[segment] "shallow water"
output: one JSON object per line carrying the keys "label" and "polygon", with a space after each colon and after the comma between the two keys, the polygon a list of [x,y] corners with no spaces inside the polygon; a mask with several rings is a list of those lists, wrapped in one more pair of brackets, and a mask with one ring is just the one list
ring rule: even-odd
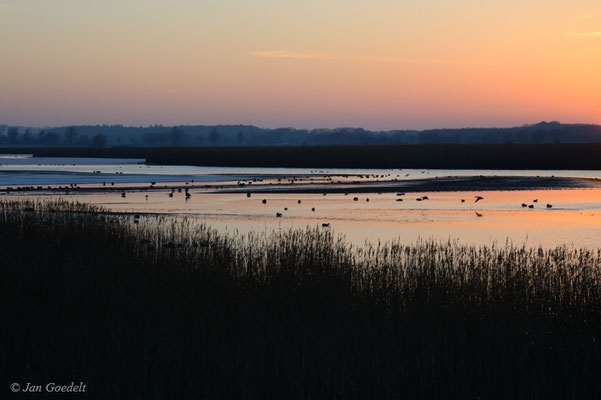
{"label": "shallow water", "polygon": [[[277,184],[277,178],[296,176],[312,176],[316,179],[329,179],[335,174],[337,181],[350,174],[355,181],[360,174],[365,181],[460,176],[541,176],[601,178],[600,171],[521,171],[417,170],[318,170],[305,169],[150,166],[139,164],[141,160],[71,159],[54,159],[38,165],[41,159],[29,158],[25,164],[18,158],[0,158],[0,187],[15,185],[66,185],[74,182],[85,188],[99,188],[88,192],[66,191],[59,193],[36,191],[25,193],[2,193],[1,198],[54,199],[58,197],[100,205],[114,211],[154,214],[185,215],[224,231],[240,231],[283,229],[330,224],[327,228],[344,235],[354,243],[385,241],[399,238],[404,242],[413,242],[421,238],[451,239],[474,244],[494,243],[503,244],[508,240],[516,244],[539,246],[571,245],[597,247],[601,244],[601,189],[563,189],[510,191],[411,193],[399,197],[395,193],[343,194],[254,194],[249,198],[243,193],[217,193],[198,187],[190,190],[191,198],[186,201],[184,192],[175,190],[171,198],[172,187],[185,187],[185,181],[192,181],[236,186],[237,180],[257,178]],[[109,182],[115,182],[114,191],[103,191],[102,181],[113,190]],[[153,190],[147,191],[150,181],[161,182]],[[121,194],[121,186],[129,186],[125,199]],[[475,202],[476,195],[483,195],[483,200]],[[426,195],[428,200],[416,201]],[[524,208],[521,203],[534,206]]]}
{"label": "shallow water", "polygon": [[284,176],[312,176],[329,175],[361,177],[366,180],[392,179],[405,180],[446,177],[498,176],[547,177],[588,178],[601,178],[601,171],[507,170],[471,170],[373,169],[321,169],[299,168],[261,168],[176,166],[145,165],[143,159],[77,158],[30,157],[0,154],[0,186],[13,185],[56,185],[68,183],[86,184],[110,180],[122,183],[146,182],[151,180],[163,182],[180,182],[188,180],[203,181],[212,181],[224,179],[237,180],[255,177]]}
{"label": "shallow water", "polygon": [[[245,194],[230,194],[210,193],[200,190],[190,190],[191,198],[186,201],[184,193],[175,192],[170,198],[171,190],[152,192],[128,192],[124,199],[119,192],[62,195],[30,194],[29,199],[50,199],[59,197],[70,200],[96,204],[115,211],[154,214],[185,215],[224,231],[240,231],[282,229],[330,224],[328,228],[345,235],[352,243],[361,244],[367,240],[373,242],[399,239],[405,242],[413,242],[421,238],[451,239],[466,243],[482,244],[493,243],[504,244],[508,239],[515,244],[553,246],[562,244],[595,247],[601,245],[601,189],[566,189],[533,191],[489,191],[484,194],[485,199],[474,203],[476,192],[448,192],[409,194],[399,203],[395,194],[362,194],[355,202],[352,195],[336,194],[321,195],[315,194],[262,194],[247,198]],[[430,200],[416,201],[416,197],[426,195]],[[532,204],[534,208],[522,208],[521,202]],[[11,194],[4,197],[23,197],[18,194]],[[547,203],[552,204],[552,208],[547,208]]]}

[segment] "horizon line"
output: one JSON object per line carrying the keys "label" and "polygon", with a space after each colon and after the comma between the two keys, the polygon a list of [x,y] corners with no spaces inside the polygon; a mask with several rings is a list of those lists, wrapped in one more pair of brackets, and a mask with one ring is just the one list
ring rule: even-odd
{"label": "horizon line", "polygon": [[413,128],[375,129],[370,129],[359,126],[345,126],[309,128],[297,128],[293,126],[287,126],[267,127],[250,124],[239,123],[197,124],[177,124],[169,125],[159,124],[137,125],[129,125],[117,123],[111,124],[104,123],[100,124],[98,123],[50,125],[25,125],[0,123],[0,127],[12,127],[41,130],[48,129],[56,129],[72,127],[78,128],[89,127],[116,127],[145,129],[154,128],[193,127],[233,127],[238,126],[255,128],[265,130],[290,129],[301,131],[328,130],[332,131],[345,129],[360,130],[360,129],[371,132],[418,131],[416,132],[436,130],[458,130],[481,129],[511,129],[535,126],[545,124],[556,124],[568,126],[601,126],[599,123],[593,123],[577,122],[565,123],[557,121],[544,121],[507,126],[466,126],[454,128],[446,127],[439,127],[419,129]]}

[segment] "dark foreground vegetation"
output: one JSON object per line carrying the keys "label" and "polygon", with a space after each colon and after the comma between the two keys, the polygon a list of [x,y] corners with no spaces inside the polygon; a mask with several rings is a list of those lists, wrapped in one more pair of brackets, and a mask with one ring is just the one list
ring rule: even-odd
{"label": "dark foreground vegetation", "polygon": [[324,168],[417,168],[446,169],[520,169],[543,170],[601,170],[601,144],[519,144],[475,145],[433,144],[427,145],[349,146],[232,147],[176,147],[154,148],[129,147],[91,148],[3,148],[0,153],[31,153],[37,156],[50,157],[98,157],[141,158],[152,164],[171,165],[219,166],[246,167],[302,167],[315,169]]}
{"label": "dark foreground vegetation", "polygon": [[600,398],[601,389],[601,251],[564,248],[541,250],[511,247],[472,247],[451,243],[392,244],[354,249],[325,229],[245,236],[223,236],[208,228],[186,222],[151,219],[133,223],[134,216],[117,217],[83,205],[63,203],[43,204],[0,202],[1,364],[4,398],[9,398],[9,382],[86,382],[89,398],[122,399],[206,398],[210,399],[409,398],[563,398]]}

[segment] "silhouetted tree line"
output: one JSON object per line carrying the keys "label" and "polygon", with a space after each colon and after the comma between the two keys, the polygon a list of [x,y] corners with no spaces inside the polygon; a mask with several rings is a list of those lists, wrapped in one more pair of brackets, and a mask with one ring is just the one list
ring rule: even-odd
{"label": "silhouetted tree line", "polygon": [[9,146],[56,146],[79,147],[128,146],[144,147],[219,146],[224,147],[247,146],[334,146],[416,144],[522,144],[597,143],[601,142],[601,126],[580,124],[562,124],[558,122],[542,122],[537,124],[511,128],[482,128],[415,130],[371,131],[360,128],[317,129],[309,130],[289,128],[265,129],[247,125],[187,126],[177,126],[169,127],[158,125],[143,127],[127,127],[120,125],[77,126],[44,128],[19,127],[0,125],[0,145]]}
{"label": "silhouetted tree line", "polygon": [[80,134],[77,127],[71,126],[66,128],[36,129],[31,128],[5,127],[0,126],[0,145],[6,145],[13,146],[17,145],[32,146],[36,145],[49,146],[63,146],[86,147],[105,147],[107,144],[107,136],[103,133],[99,132],[93,135],[84,134]]}

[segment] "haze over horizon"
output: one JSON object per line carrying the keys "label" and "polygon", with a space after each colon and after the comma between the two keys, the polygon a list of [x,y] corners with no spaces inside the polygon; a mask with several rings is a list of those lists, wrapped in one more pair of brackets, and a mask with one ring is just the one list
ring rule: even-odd
{"label": "haze over horizon", "polygon": [[172,2],[150,1],[0,0],[0,123],[35,126],[54,126],[98,124],[148,125],[245,124],[268,128],[284,127],[307,128],[361,127],[373,130],[519,126],[536,122],[557,120],[567,123],[601,123],[601,51],[601,5],[593,0],[576,0],[571,2],[532,0],[526,4],[516,0],[495,0],[482,4],[467,0],[432,0],[415,4],[402,4],[388,0],[362,1],[293,1],[257,0],[251,4],[240,0],[210,1],[177,0]]}
{"label": "haze over horizon", "polygon": [[320,131],[334,131],[349,130],[353,131],[362,130],[373,133],[382,132],[421,132],[441,130],[457,131],[466,130],[497,130],[514,129],[543,126],[549,126],[556,125],[560,127],[579,126],[588,127],[600,127],[601,125],[592,123],[581,122],[565,123],[558,121],[542,121],[517,125],[497,126],[478,126],[440,127],[417,129],[400,128],[386,129],[371,129],[360,126],[339,126],[311,127],[301,128],[289,125],[265,126],[259,126],[251,124],[240,123],[232,124],[225,123],[207,124],[202,123],[172,124],[140,124],[98,123],[67,124],[47,125],[49,124],[40,125],[7,124],[0,120],[0,127],[10,128],[12,126],[25,129],[25,128],[43,131],[48,130],[63,129],[71,127],[115,127],[119,126],[128,129],[151,129],[157,127],[169,128],[176,127],[204,127],[209,128],[222,126],[223,127],[231,127],[242,126],[255,128],[262,131],[277,130]]}

